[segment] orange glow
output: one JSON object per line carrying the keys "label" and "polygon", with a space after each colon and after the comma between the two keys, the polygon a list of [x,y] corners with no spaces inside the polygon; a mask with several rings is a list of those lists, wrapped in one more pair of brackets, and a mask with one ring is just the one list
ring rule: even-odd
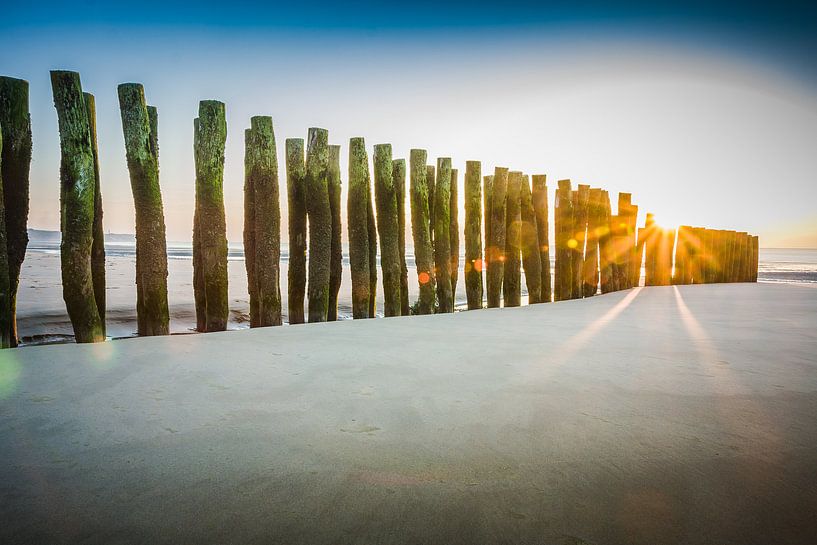
{"label": "orange glow", "polygon": [[427,284],[430,280],[430,275],[426,272],[424,271],[419,273],[418,278],[420,284]]}
{"label": "orange glow", "polygon": [[478,258],[473,261],[473,267],[475,271],[480,272],[483,270],[483,261]]}
{"label": "orange glow", "polygon": [[568,247],[572,249],[577,247],[578,246],[578,242],[576,239],[572,238],[567,242]]}

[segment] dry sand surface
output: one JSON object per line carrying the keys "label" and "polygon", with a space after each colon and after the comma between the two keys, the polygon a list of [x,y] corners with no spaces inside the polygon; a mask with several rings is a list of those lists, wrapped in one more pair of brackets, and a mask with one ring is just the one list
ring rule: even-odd
{"label": "dry sand surface", "polygon": [[570,302],[434,316],[353,321],[79,345],[31,347],[0,352],[0,543],[294,543],[753,544],[814,543],[817,525],[817,290],[788,285],[757,284],[645,288]]}

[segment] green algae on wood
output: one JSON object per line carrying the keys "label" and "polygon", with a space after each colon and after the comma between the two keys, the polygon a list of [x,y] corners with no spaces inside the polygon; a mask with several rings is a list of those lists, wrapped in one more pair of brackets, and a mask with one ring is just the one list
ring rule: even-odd
{"label": "green algae on wood", "polygon": [[331,238],[330,261],[329,299],[327,321],[335,321],[339,318],[337,312],[338,306],[338,294],[340,289],[342,277],[342,236],[341,213],[341,187],[340,154],[341,149],[339,145],[329,145],[328,180],[328,190],[330,206],[332,234]]}
{"label": "green algae on wood", "polygon": [[449,213],[450,217],[450,226],[448,231],[449,237],[451,286],[452,298],[452,307],[456,302],[456,288],[458,280],[459,260],[459,252],[460,244],[459,240],[458,195],[458,169],[451,168],[451,174],[450,197]]}
{"label": "green algae on wood", "polygon": [[400,287],[401,265],[399,254],[397,201],[394,185],[391,144],[379,144],[374,146],[373,162],[374,166],[374,181],[377,228],[380,240],[382,282],[384,293],[384,317],[401,316],[401,300]]}
{"label": "green algae on wood", "polygon": [[542,281],[538,233],[536,222],[536,216],[533,204],[529,176],[523,175],[520,187],[520,204],[521,210],[520,237],[522,257],[522,263],[524,270],[529,300],[530,305],[542,302],[541,295],[541,279]]}
{"label": "green algae on wood", "polygon": [[54,102],[58,117],[61,153],[60,181],[61,211],[61,261],[63,296],[77,343],[105,341],[104,331],[95,299],[91,258],[93,242],[93,225],[95,206],[95,166],[87,110],[78,73],[66,71],[51,71],[51,79]]}
{"label": "green algae on wood", "polygon": [[204,332],[221,331],[226,329],[228,317],[228,297],[227,252],[226,226],[223,191],[224,157],[227,128],[224,103],[212,99],[199,102],[199,115],[195,140],[198,149],[195,154],[196,164],[196,195],[198,238],[198,245],[194,247],[194,252],[198,250],[202,282],[204,326]]}
{"label": "green algae on wood", "polygon": [[509,171],[506,198],[506,233],[505,256],[503,275],[503,302],[505,307],[517,307],[521,305],[521,209],[520,204],[522,177],[522,171]]}
{"label": "green algae on wood", "polygon": [[288,211],[288,246],[289,250],[288,273],[288,320],[290,324],[300,324],[305,322],[304,305],[306,285],[307,217],[306,213],[305,184],[304,139],[299,138],[290,138],[285,140]]}
{"label": "green algae on wood", "polygon": [[436,276],[438,309],[440,313],[448,313],[453,312],[453,300],[451,282],[450,249],[449,231],[450,227],[450,196],[451,174],[451,158],[438,158],[434,196],[433,224],[434,228],[434,256]]}
{"label": "green algae on wood", "polygon": [[427,161],[427,151],[420,149],[411,149],[409,163],[409,184],[413,242],[416,267],[418,276],[419,296],[416,308],[417,314],[430,314],[434,312],[436,296],[436,284],[434,270],[434,259],[431,235],[430,200],[429,193]]}
{"label": "green algae on wood", "polygon": [[28,242],[27,222],[29,211],[29,178],[32,150],[31,120],[29,110],[29,83],[24,80],[8,77],[0,76],[0,129],[4,143],[0,160],[0,177],[2,177],[3,195],[2,202],[5,208],[5,233],[7,245],[9,289],[9,318],[5,321],[9,330],[8,335],[11,347],[17,346],[16,303],[20,272],[25,255]]}
{"label": "green algae on wood", "polygon": [[486,256],[489,256],[486,275],[487,295],[487,308],[498,308],[501,303],[506,241],[506,200],[508,181],[508,169],[504,167],[495,167],[491,188],[491,208],[490,241],[486,243]]}
{"label": "green algae on wood", "polygon": [[482,195],[481,188],[482,178],[480,161],[466,161],[464,184],[465,224],[464,230],[465,248],[464,277],[468,310],[482,309],[483,289],[483,262],[482,227]]}
{"label": "green algae on wood", "polygon": [[251,327],[277,326],[282,324],[280,284],[280,203],[277,156],[272,118],[268,116],[251,117],[251,127],[245,131],[245,206],[244,247],[250,299],[250,317]]}
{"label": "green algae on wood", "polygon": [[3,141],[2,124],[0,124],[0,349],[8,348],[12,347],[11,336],[11,298],[9,276],[9,269],[5,215],[5,207],[3,201],[2,157],[3,145]]}
{"label": "green algae on wood", "polygon": [[549,217],[548,208],[547,181],[546,175],[532,175],[532,201],[536,218],[536,225],[539,247],[541,273],[540,290],[540,302],[551,302],[552,298],[552,289],[550,259],[549,234]]}
{"label": "green algae on wood", "polygon": [[408,272],[406,258],[406,215],[405,211],[406,193],[406,163],[405,159],[394,159],[392,162],[392,172],[397,206],[398,222],[398,241],[400,261],[400,283],[401,315],[408,316],[410,313],[410,306],[408,294]]}
{"label": "green algae on wood", "polygon": [[428,190],[429,208],[429,218],[430,224],[429,226],[432,245],[433,248],[435,237],[434,214],[436,179],[436,170],[434,165],[426,165],[426,178]]}
{"label": "green algae on wood", "polygon": [[100,175],[98,147],[96,124],[96,109],[94,96],[88,93],[83,93],[89,125],[90,139],[94,164],[94,203],[93,236],[91,252],[91,262],[92,280],[94,288],[94,296],[100,320],[103,336],[106,336],[106,292],[105,269],[105,255],[102,198],[100,184]]}
{"label": "green algae on wood", "polygon": [[118,92],[126,155],[135,210],[136,246],[137,327],[139,335],[169,335],[169,312],[168,307],[166,233],[159,176],[158,153],[158,115],[156,109],[146,106],[143,85],[134,83],[118,85]]}
{"label": "green algae on wood", "polygon": [[329,160],[328,133],[326,129],[311,127],[308,132],[305,173],[305,192],[309,234],[308,251],[309,256],[307,293],[308,297],[308,313],[307,318],[309,322],[325,322],[328,318],[329,294],[329,285],[331,273],[331,249],[332,227],[331,209],[329,201],[328,176]]}
{"label": "green algae on wood", "polygon": [[347,213],[350,264],[352,288],[352,314],[354,319],[363,319],[375,316],[369,314],[370,304],[369,237],[369,210],[371,206],[371,194],[368,158],[364,139],[360,137],[352,137],[349,145]]}

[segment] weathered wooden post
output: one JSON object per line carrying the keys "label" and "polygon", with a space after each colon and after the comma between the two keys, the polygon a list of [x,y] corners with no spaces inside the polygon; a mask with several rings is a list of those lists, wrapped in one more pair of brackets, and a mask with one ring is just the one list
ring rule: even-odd
{"label": "weathered wooden post", "polygon": [[397,199],[394,184],[391,144],[379,144],[374,146],[374,174],[375,196],[377,215],[377,229],[380,235],[381,267],[383,276],[384,304],[384,317],[401,316],[401,294],[400,290],[401,264],[399,252],[399,227],[398,222]]}
{"label": "weathered wooden post", "polygon": [[398,233],[398,246],[400,265],[400,287],[401,315],[406,316],[410,315],[410,306],[408,292],[408,273],[406,259],[406,216],[405,212],[406,190],[406,163],[405,159],[394,159],[392,162],[392,171],[397,207]]}
{"label": "weathered wooden post", "polygon": [[508,182],[508,169],[503,167],[496,167],[491,184],[491,207],[490,240],[487,244],[486,255],[489,256],[488,261],[486,278],[487,290],[487,308],[498,308],[501,303],[504,267],[505,261],[506,229],[506,201]]}
{"label": "weathered wooden post", "polygon": [[483,229],[484,233],[483,252],[483,269],[485,272],[485,279],[484,283],[487,296],[487,289],[489,264],[492,258],[492,248],[491,243],[492,237],[491,233],[492,211],[492,192],[494,175],[492,174],[483,176]]}
{"label": "weathered wooden post", "polygon": [[735,244],[735,231],[728,231],[727,236],[727,244],[728,248],[727,253],[727,282],[735,282],[735,277],[736,271],[734,266],[735,260],[735,253],[736,249]]}
{"label": "weathered wooden post", "polygon": [[645,286],[652,286],[657,285],[657,253],[659,249],[659,237],[658,228],[655,224],[654,216],[651,212],[646,214],[644,229],[640,230],[638,236],[639,240],[643,240],[645,259]]}
{"label": "weathered wooden post", "polygon": [[368,158],[363,137],[352,137],[349,143],[349,174],[348,179],[349,189],[347,197],[347,213],[350,263],[352,286],[352,310],[354,319],[362,319],[372,317],[369,313],[370,283],[369,260],[369,209],[371,205],[371,194]]}
{"label": "weathered wooden post", "polygon": [[522,172],[512,170],[508,175],[508,180],[506,198],[506,229],[505,260],[503,274],[503,307],[518,307],[521,303],[521,232],[520,228],[521,220],[521,212],[520,199],[522,179]]}
{"label": "weathered wooden post", "polygon": [[659,251],[657,255],[658,261],[657,270],[659,271],[658,278],[658,285],[665,286],[670,285],[672,272],[672,259],[675,241],[675,229],[661,229],[659,232]]}
{"label": "weathered wooden post", "polygon": [[212,100],[200,101],[196,136],[193,140],[197,143],[196,160],[196,190],[197,218],[198,246],[194,245],[194,267],[197,262],[201,270],[204,304],[203,311],[205,332],[226,330],[228,316],[228,306],[227,289],[228,285],[226,223],[223,198],[224,153],[226,138],[226,120],[224,103]]}
{"label": "weathered wooden post", "polygon": [[136,246],[137,325],[139,335],[169,335],[169,315],[167,293],[167,267],[166,234],[159,177],[158,152],[158,118],[155,109],[150,110],[146,104],[143,85],[135,83],[126,83],[118,86],[118,92],[126,153],[135,210]]}
{"label": "weathered wooden post", "polygon": [[520,205],[521,209],[520,236],[522,259],[530,305],[542,302],[541,293],[541,280],[542,282],[540,247],[536,222],[536,215],[533,204],[530,183],[528,175],[523,175],[520,187]]}
{"label": "weathered wooden post", "polygon": [[449,207],[450,221],[449,231],[450,259],[452,307],[454,307],[456,300],[456,288],[458,280],[459,258],[459,233],[458,210],[458,169],[451,168],[451,182]]}
{"label": "weathered wooden post", "polygon": [[63,295],[77,343],[105,341],[104,328],[95,299],[91,258],[94,234],[95,194],[95,164],[87,109],[78,73],[66,71],[51,71],[51,80],[55,107],[58,115],[61,149],[61,252]]}
{"label": "weathered wooden post", "polygon": [[417,314],[430,314],[434,312],[436,293],[436,285],[434,271],[434,258],[430,230],[431,223],[429,207],[429,189],[427,177],[427,151],[420,149],[411,149],[410,154],[410,199],[415,261],[418,276],[419,294],[417,309]]}
{"label": "weathered wooden post", "polygon": [[377,251],[378,241],[376,221],[374,210],[373,197],[371,190],[370,191],[367,206],[368,233],[369,253],[369,318],[376,318],[376,304],[377,282],[378,278],[377,273]]}
{"label": "weathered wooden post", "polygon": [[556,194],[554,211],[555,219],[556,252],[555,269],[555,278],[554,301],[569,300],[572,295],[573,273],[571,254],[572,250],[568,244],[572,240],[572,193],[570,180],[558,180],[558,188]]}
{"label": "weathered wooden post", "polygon": [[430,232],[432,246],[433,248],[435,237],[434,214],[435,198],[436,176],[435,165],[426,165],[426,179],[428,188],[429,208]]}
{"label": "weathered wooden post", "polygon": [[451,158],[438,158],[437,165],[437,178],[435,182],[434,202],[434,252],[436,272],[438,309],[440,313],[448,313],[453,312],[453,298],[451,286],[451,259],[449,234],[450,224],[450,196],[451,174]]}
{"label": "weathered wooden post", "polygon": [[612,222],[612,211],[610,208],[610,195],[606,190],[602,189],[599,204],[599,285],[602,293],[609,293],[613,290],[613,253],[612,242],[613,238],[610,232],[610,226]]}
{"label": "weathered wooden post", "polygon": [[275,139],[272,118],[267,116],[251,117],[251,128],[245,131],[245,225],[244,229],[245,255],[251,306],[251,327],[277,326],[282,324],[282,316],[280,286],[280,200],[278,182],[278,168]]}
{"label": "weathered wooden post", "polygon": [[[105,269],[105,255],[102,200],[100,182],[100,172],[98,152],[98,144],[96,124],[96,109],[94,96],[88,93],[83,93],[89,125],[94,166],[94,203],[93,238],[91,252],[91,261],[92,279],[94,287],[94,296],[100,320],[103,336],[106,336],[106,292]],[[156,143],[156,155],[158,158],[158,144]],[[153,123],[150,128],[155,129]]]}
{"label": "weathered wooden post", "polygon": [[749,264],[749,236],[747,232],[739,232],[740,248],[739,271],[740,271],[739,280],[741,282],[747,282],[749,276],[748,272],[750,267]]}
{"label": "weathered wooden post", "polygon": [[536,220],[537,237],[539,245],[540,265],[541,269],[540,294],[540,302],[551,302],[552,298],[551,270],[550,263],[548,197],[547,192],[546,175],[532,175],[532,199]]}
{"label": "weathered wooden post", "polygon": [[583,296],[584,252],[587,233],[586,234],[590,185],[583,184],[579,184],[578,188],[572,195],[574,206],[572,239],[576,245],[572,247],[573,271],[572,298],[577,299]]}
{"label": "weathered wooden post", "polygon": [[482,220],[481,163],[477,161],[467,161],[466,166],[464,184],[465,214],[465,227],[464,231],[465,245],[465,254],[464,273],[468,310],[482,309],[483,287],[482,272],[484,267],[482,237]]}
{"label": "weathered wooden post", "polygon": [[331,209],[329,201],[328,176],[329,160],[328,133],[326,129],[311,127],[308,132],[305,171],[305,191],[309,238],[308,245],[308,282],[307,286],[308,306],[307,318],[309,322],[325,322],[328,318],[329,296],[329,287],[331,272],[331,251],[332,229]]}
{"label": "weathered wooden post", "polygon": [[337,312],[338,304],[338,294],[340,289],[342,277],[342,233],[340,201],[341,197],[340,145],[330,145],[328,167],[327,173],[332,232],[331,236],[330,263],[329,297],[327,321],[336,321],[338,317]]}
{"label": "weathered wooden post", "polygon": [[757,282],[759,261],[759,236],[751,236],[751,246],[752,250],[750,264],[750,269],[749,282]]}
{"label": "weathered wooden post", "polygon": [[596,188],[590,188],[587,209],[587,230],[585,256],[583,264],[582,283],[583,297],[590,297],[595,295],[598,289],[598,281],[599,277],[598,262],[599,209],[601,194],[601,190]]}
{"label": "weathered wooden post", "polygon": [[3,201],[5,205],[5,229],[9,286],[6,325],[8,329],[8,339],[10,347],[16,347],[18,342],[16,319],[16,303],[20,272],[25,255],[28,241],[27,224],[29,209],[29,177],[32,149],[31,124],[29,110],[29,83],[24,80],[0,76],[0,135],[3,141],[3,147],[0,156],[0,177],[2,181]]}
{"label": "weathered wooden post", "polygon": [[687,246],[687,226],[679,226],[677,232],[677,242],[674,254],[674,269],[671,281],[672,285],[682,285],[686,283],[688,251]]}
{"label": "weathered wooden post", "polygon": [[304,144],[304,140],[299,138],[290,138],[285,140],[286,154],[287,182],[289,244],[288,277],[288,320],[290,324],[300,324],[305,322],[304,305],[306,286],[307,218],[306,211]]}
{"label": "weathered wooden post", "polygon": [[[199,220],[200,210],[198,189],[194,186],[194,208],[192,238],[193,289],[196,320],[196,331],[205,332],[207,327],[206,310],[206,299],[204,289],[204,275],[202,262],[201,241],[201,236],[199,228]],[[198,165],[200,142],[199,119],[194,117],[193,124],[194,129],[193,144],[194,166]],[[137,291],[137,307],[142,305]],[[135,273],[139,276],[139,269]]]}

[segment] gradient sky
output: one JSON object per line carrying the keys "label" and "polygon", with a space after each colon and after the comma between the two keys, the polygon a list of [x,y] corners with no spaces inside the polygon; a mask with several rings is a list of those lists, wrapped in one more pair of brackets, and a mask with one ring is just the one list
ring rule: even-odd
{"label": "gradient sky", "polygon": [[396,157],[407,157],[410,147],[428,148],[430,158],[450,155],[462,173],[466,159],[481,159],[485,173],[497,165],[549,176],[551,189],[560,177],[617,191],[631,191],[641,215],[651,210],[664,225],[690,224],[759,233],[762,246],[817,246],[817,8],[814,4],[751,2],[622,3],[613,11],[606,2],[428,2],[318,2],[257,5],[248,1],[178,3],[149,1],[117,7],[105,2],[0,2],[0,73],[30,80],[34,145],[30,226],[54,230],[59,226],[59,141],[48,73],[50,69],[79,70],[84,89],[96,95],[105,228],[113,232],[133,232],[133,212],[116,91],[117,83],[143,82],[149,103],[158,106],[161,177],[169,239],[190,240],[193,203],[192,123],[200,99],[218,99],[227,103],[228,125],[225,188],[229,240],[240,242],[242,225],[243,133],[252,115],[273,115],[284,187],[283,139],[306,135],[308,126],[328,127],[331,142],[343,145],[343,173],[349,137],[364,136],[370,150],[375,143],[392,142]]}

